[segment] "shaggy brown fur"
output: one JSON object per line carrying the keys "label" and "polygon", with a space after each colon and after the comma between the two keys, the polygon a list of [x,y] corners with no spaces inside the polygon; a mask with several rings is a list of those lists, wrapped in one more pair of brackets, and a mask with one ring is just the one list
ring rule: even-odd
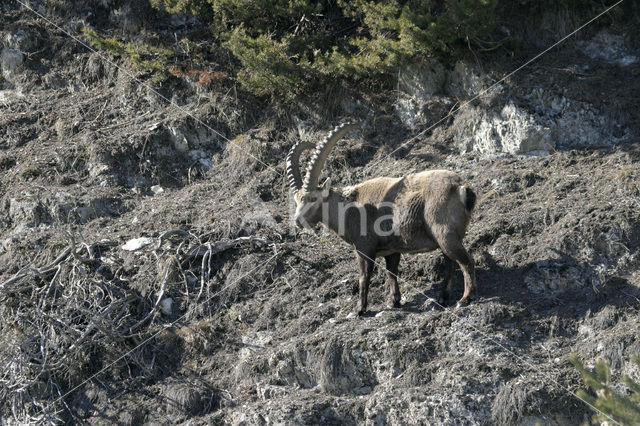
{"label": "shaggy brown fur", "polygon": [[[389,286],[388,307],[400,307],[400,294],[397,280],[398,266],[401,254],[427,252],[440,248],[447,259],[446,276],[442,294],[442,301],[448,299],[455,261],[463,272],[465,286],[462,298],[458,302],[458,306],[467,303],[476,291],[473,259],[469,256],[462,243],[476,199],[475,193],[469,186],[465,185],[457,174],[446,170],[432,170],[397,178],[382,177],[369,180],[355,186],[336,190],[330,188],[330,179],[319,188],[312,178],[305,181],[315,187],[293,186],[297,207],[295,219],[299,226],[312,227],[321,222],[355,248],[360,270],[359,288],[360,296],[357,313],[362,314],[366,311],[368,289],[375,257],[385,257]],[[307,178],[312,170],[318,176],[317,168],[323,165],[311,161]],[[344,135],[344,126],[336,129],[333,134]],[[336,143],[329,137],[322,144],[332,146]],[[317,156],[326,158],[327,152]],[[302,181],[296,176],[296,182]]]}

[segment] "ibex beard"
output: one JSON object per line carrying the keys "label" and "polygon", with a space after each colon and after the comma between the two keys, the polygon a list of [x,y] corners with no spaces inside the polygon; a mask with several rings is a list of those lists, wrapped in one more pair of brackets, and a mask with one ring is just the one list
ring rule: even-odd
{"label": "ibex beard", "polygon": [[354,125],[339,126],[322,142],[315,148],[303,184],[299,168],[299,158],[302,150],[314,148],[310,143],[299,143],[292,148],[287,158],[287,170],[296,203],[295,222],[300,227],[313,227],[320,223],[336,233],[339,237],[354,247],[360,268],[358,314],[366,313],[368,290],[375,257],[385,257],[389,289],[387,307],[400,307],[400,294],[397,277],[401,254],[427,252],[440,248],[445,256],[446,263],[445,280],[442,290],[441,302],[448,300],[455,263],[459,265],[463,273],[465,286],[462,298],[458,301],[458,305],[466,304],[476,292],[474,266],[473,260],[462,244],[476,199],[475,193],[457,174],[446,170],[432,170],[397,178],[382,177],[369,180],[354,186],[338,189],[332,189],[330,178],[319,186],[318,179],[323,165],[330,150],[341,136],[358,127]]}

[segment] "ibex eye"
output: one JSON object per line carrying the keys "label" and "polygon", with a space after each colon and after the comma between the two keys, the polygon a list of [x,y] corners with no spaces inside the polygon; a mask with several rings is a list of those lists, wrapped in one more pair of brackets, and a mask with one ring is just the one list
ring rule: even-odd
{"label": "ibex eye", "polygon": [[311,197],[309,198],[309,202],[315,202],[317,201],[317,197],[313,196],[315,197]]}

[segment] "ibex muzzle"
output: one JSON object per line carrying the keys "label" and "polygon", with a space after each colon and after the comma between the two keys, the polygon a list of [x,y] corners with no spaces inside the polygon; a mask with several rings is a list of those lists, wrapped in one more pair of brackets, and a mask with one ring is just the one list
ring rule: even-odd
{"label": "ibex muzzle", "polygon": [[[458,305],[466,304],[476,292],[474,266],[473,261],[462,244],[476,199],[476,193],[453,172],[445,170],[432,170],[397,178],[382,177],[369,180],[354,186],[336,190],[332,188],[330,178],[321,187],[318,182],[322,168],[332,148],[349,131],[359,129],[357,125],[346,124],[336,127],[318,146],[308,143],[297,143],[289,152],[286,163],[287,173],[296,204],[295,221],[298,226],[309,227],[322,223],[355,248],[360,269],[358,314],[366,313],[368,289],[375,257],[385,257],[389,286],[388,307],[400,307],[400,295],[397,277],[399,261],[402,253],[428,252],[440,248],[446,258],[446,271],[441,300],[448,300],[455,261],[463,272],[465,286],[462,298],[458,301]],[[301,153],[308,149],[314,149],[303,181],[301,175],[299,162]]]}

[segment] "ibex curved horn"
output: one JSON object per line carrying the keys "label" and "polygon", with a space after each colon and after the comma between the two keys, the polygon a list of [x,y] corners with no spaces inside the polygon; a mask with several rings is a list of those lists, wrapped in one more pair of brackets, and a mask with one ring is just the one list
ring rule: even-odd
{"label": "ibex curved horn", "polygon": [[359,125],[350,123],[346,123],[339,125],[330,132],[325,139],[316,146],[309,163],[303,186],[304,191],[312,190],[318,185],[318,181],[323,167],[330,152],[337,142],[348,132],[352,130],[358,130],[362,129]]}
{"label": "ibex curved horn", "polygon": [[300,190],[302,186],[302,178],[300,172],[300,157],[303,151],[315,148],[314,144],[310,142],[297,142],[290,150],[286,158],[286,172],[290,187],[293,192]]}

